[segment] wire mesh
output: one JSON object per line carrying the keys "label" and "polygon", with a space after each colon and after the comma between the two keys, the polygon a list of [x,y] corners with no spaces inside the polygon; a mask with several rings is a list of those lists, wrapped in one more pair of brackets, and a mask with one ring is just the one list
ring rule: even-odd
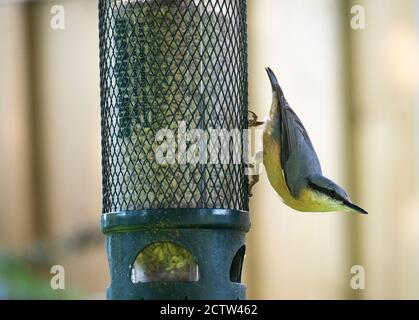
{"label": "wire mesh", "polygon": [[[240,134],[247,126],[247,57],[246,0],[99,0],[99,9],[102,149],[103,187],[103,212],[166,208],[219,208],[248,210],[248,190],[243,161],[244,147]],[[166,143],[166,162],[158,161],[156,156],[162,149],[162,141]]]}

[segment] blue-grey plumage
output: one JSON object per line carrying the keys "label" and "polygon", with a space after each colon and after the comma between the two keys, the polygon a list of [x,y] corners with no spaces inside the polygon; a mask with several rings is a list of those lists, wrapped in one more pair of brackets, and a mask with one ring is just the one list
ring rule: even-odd
{"label": "blue-grey plumage", "polygon": [[273,71],[268,67],[266,70],[270,80],[272,89],[272,104],[269,119],[266,124],[263,137],[263,162],[267,172],[270,183],[286,204],[299,211],[329,211],[347,210],[366,214],[366,211],[353,204],[344,190],[331,180],[323,176],[319,160],[312,143],[301,121],[289,105]]}

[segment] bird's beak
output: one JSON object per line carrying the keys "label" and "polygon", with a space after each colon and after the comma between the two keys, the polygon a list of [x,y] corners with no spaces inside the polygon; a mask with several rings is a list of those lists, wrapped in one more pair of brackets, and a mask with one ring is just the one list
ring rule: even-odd
{"label": "bird's beak", "polygon": [[349,201],[345,201],[344,203],[346,207],[352,211],[356,212],[357,213],[363,214],[367,214],[369,213],[360,207],[356,205]]}

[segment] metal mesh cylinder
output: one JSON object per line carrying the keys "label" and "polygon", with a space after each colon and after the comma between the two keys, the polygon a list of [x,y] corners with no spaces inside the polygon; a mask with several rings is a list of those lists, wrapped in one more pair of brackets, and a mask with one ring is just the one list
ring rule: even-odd
{"label": "metal mesh cylinder", "polygon": [[[218,208],[248,211],[248,196],[247,179],[244,173],[242,132],[247,125],[247,65],[246,0],[99,0],[99,12],[101,101],[103,188],[103,213],[131,210],[174,208]],[[166,161],[159,160],[158,155],[165,157]]]}

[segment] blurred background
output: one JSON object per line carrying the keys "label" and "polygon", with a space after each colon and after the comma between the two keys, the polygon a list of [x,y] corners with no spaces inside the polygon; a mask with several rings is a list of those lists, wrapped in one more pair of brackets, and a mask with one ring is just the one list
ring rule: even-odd
{"label": "blurred background", "polygon": [[[248,236],[244,281],[248,287],[248,297],[252,299],[419,299],[419,0],[392,1],[372,0],[248,0],[249,67],[249,106],[262,118],[268,116],[271,94],[264,67],[269,66],[275,70],[290,103],[305,125],[317,150],[325,174],[347,188],[352,199],[368,211],[368,216],[340,213],[297,213],[283,204],[269,186],[264,171],[251,199],[252,229]],[[109,279],[103,238],[99,229],[101,206],[101,163],[100,152],[98,19],[97,0],[39,1],[3,1],[0,7],[0,298],[104,298]],[[52,265],[64,265],[66,290],[50,290]],[[353,265],[361,265],[365,271],[365,290],[353,290],[350,285]],[[54,4],[65,8],[65,28],[60,30],[50,27]],[[354,5],[360,5],[365,12],[365,29],[352,29],[351,20],[358,11],[350,13]]]}

